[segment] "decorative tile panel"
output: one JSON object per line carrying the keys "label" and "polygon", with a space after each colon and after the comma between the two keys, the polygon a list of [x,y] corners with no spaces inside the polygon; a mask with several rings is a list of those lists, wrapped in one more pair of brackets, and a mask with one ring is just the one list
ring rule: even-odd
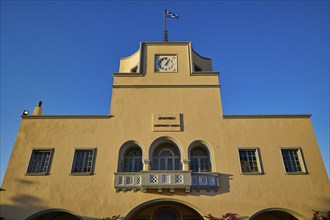
{"label": "decorative tile panel", "polygon": [[149,177],[149,183],[154,184],[158,183],[158,175],[152,174],[150,174]]}
{"label": "decorative tile panel", "polygon": [[200,176],[198,177],[199,179],[199,185],[207,185],[207,176]]}
{"label": "decorative tile panel", "polygon": [[218,173],[202,172],[193,172],[191,177],[192,183],[192,188],[201,189],[205,188],[203,189],[210,190],[210,189],[217,190],[219,187],[219,175]]}
{"label": "decorative tile panel", "polygon": [[198,176],[192,176],[192,185],[198,185]]}
{"label": "decorative tile panel", "polygon": [[[184,189],[185,192],[188,193],[190,192],[190,188],[192,185],[192,175],[191,171],[174,170],[168,171],[162,171],[158,170],[154,171],[150,171],[132,172],[125,172],[115,173],[115,183],[114,185],[117,191],[121,191],[134,190],[132,191],[140,190],[144,192],[148,191],[150,188],[157,189],[159,193],[170,190],[172,192],[176,192],[177,189]],[[198,176],[194,176],[193,180],[198,186],[199,182]]]}
{"label": "decorative tile panel", "polygon": [[214,176],[209,176],[209,184],[213,186],[216,185],[216,180]]}
{"label": "decorative tile panel", "polygon": [[171,176],[169,175],[162,175],[162,183],[165,184],[170,184],[171,182]]}
{"label": "decorative tile panel", "polygon": [[137,176],[136,179],[136,183],[137,185],[141,185],[141,176]]}
{"label": "decorative tile panel", "polygon": [[126,185],[133,185],[134,183],[134,177],[130,176],[126,176]]}
{"label": "decorative tile panel", "polygon": [[184,180],[183,175],[179,174],[176,174],[175,177],[175,183],[178,184],[179,183],[180,184],[184,182]]}
{"label": "decorative tile panel", "polygon": [[123,185],[124,183],[124,177],[123,176],[119,176],[119,180],[118,183],[119,185]]}

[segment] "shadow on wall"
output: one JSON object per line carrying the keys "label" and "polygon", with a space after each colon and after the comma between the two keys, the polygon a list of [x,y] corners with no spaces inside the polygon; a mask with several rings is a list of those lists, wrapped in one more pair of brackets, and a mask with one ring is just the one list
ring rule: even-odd
{"label": "shadow on wall", "polygon": [[[45,208],[41,204],[42,200],[36,196],[29,194],[23,194],[25,193],[18,194],[20,186],[27,185],[28,187],[37,185],[39,188],[38,182],[29,180],[16,179],[14,180],[20,184],[13,184],[6,186],[1,190],[0,195],[1,200],[0,207],[0,217],[6,220],[9,219],[22,219],[22,216],[28,216],[31,214],[31,210],[39,210]],[[10,205],[3,203],[3,198],[7,198],[7,199],[11,200]]]}
{"label": "shadow on wall", "polygon": [[231,177],[234,175],[230,174],[224,174],[220,173],[219,176],[219,194],[227,193],[230,192],[230,180],[234,179]]}
{"label": "shadow on wall", "polygon": [[[43,186],[39,182],[26,179],[14,179],[20,184],[16,185],[10,185],[6,186],[0,190],[0,220],[54,220],[100,220],[106,216],[92,216],[94,217],[86,216],[79,216],[80,213],[75,213],[70,210],[60,209],[57,207],[51,207],[45,206],[44,202],[42,198],[38,197],[38,189]],[[23,192],[25,188],[19,189],[23,185],[27,186],[29,190],[34,192],[34,194],[20,193],[17,192]],[[3,198],[10,200],[9,204],[4,204]],[[112,216],[113,212],[107,215]]]}
{"label": "shadow on wall", "polygon": [[[16,205],[6,205],[0,204],[0,220],[15,220],[19,219],[32,220],[99,220],[103,218],[89,217],[85,216],[83,217],[73,214],[68,210],[60,209],[56,209],[48,207],[41,205],[42,200],[36,197],[29,195],[25,195],[24,194],[13,197],[12,200]],[[0,199],[6,192],[5,190],[0,192]]]}
{"label": "shadow on wall", "polygon": [[[13,200],[15,203],[15,205],[5,205],[1,204],[0,207],[0,218],[5,220],[18,219],[22,219],[22,216],[27,217],[31,215],[31,211],[36,210],[41,210],[47,208],[37,204],[41,201],[40,200],[34,197],[27,195],[21,195],[13,198]],[[2,191],[0,197],[3,197],[3,193]]]}
{"label": "shadow on wall", "polygon": [[103,218],[90,217],[84,216],[82,217],[71,214],[70,210],[66,210],[50,209],[45,207],[39,206],[34,206],[32,207],[28,205],[24,206],[20,206],[0,205],[0,220],[15,220],[19,219],[26,220],[100,220]]}

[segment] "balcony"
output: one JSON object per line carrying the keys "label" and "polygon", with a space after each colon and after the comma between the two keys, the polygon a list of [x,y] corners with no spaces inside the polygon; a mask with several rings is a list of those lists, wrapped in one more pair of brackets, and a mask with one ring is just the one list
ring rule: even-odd
{"label": "balcony", "polygon": [[175,192],[175,189],[184,189],[186,193],[191,191],[191,189],[195,189],[198,191],[202,189],[211,190],[217,191],[219,187],[219,173],[193,173],[190,171],[186,171],[177,170],[173,171],[152,171],[130,172],[121,172],[115,173],[115,187],[117,191],[124,191],[131,190],[135,191],[140,190],[145,193],[149,189],[157,189],[159,193],[164,189],[168,189],[172,192]]}
{"label": "balcony", "polygon": [[217,191],[219,187],[219,173],[214,173],[206,172],[208,173],[198,172],[193,172],[191,177],[192,183],[192,188],[197,190],[198,191],[201,189],[205,189],[208,191],[212,190]]}

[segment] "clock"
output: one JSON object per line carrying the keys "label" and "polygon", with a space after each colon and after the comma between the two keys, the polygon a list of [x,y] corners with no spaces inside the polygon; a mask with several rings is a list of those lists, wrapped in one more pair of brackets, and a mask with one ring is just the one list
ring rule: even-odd
{"label": "clock", "polygon": [[155,58],[155,71],[158,72],[177,72],[177,56],[175,55],[156,55]]}

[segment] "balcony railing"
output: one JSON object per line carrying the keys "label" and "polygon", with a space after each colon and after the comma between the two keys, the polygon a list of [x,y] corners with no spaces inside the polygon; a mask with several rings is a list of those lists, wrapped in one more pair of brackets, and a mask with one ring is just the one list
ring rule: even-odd
{"label": "balcony railing", "polygon": [[212,189],[216,191],[219,187],[219,173],[193,173],[190,171],[186,171],[176,170],[174,171],[152,171],[130,172],[121,172],[115,173],[115,187],[117,191],[124,190],[122,191],[131,190],[140,190],[145,192],[146,190],[151,188],[156,189],[160,192],[164,189],[170,189],[170,192],[174,192],[176,188],[177,189],[183,189],[187,192],[190,192],[191,188],[195,188],[196,190],[205,189],[209,190]]}
{"label": "balcony railing", "polygon": [[201,189],[211,190],[212,189],[215,191],[217,191],[219,187],[219,174],[217,173],[203,173],[193,172],[192,175],[191,180],[192,178],[192,188],[194,188],[198,190]]}

